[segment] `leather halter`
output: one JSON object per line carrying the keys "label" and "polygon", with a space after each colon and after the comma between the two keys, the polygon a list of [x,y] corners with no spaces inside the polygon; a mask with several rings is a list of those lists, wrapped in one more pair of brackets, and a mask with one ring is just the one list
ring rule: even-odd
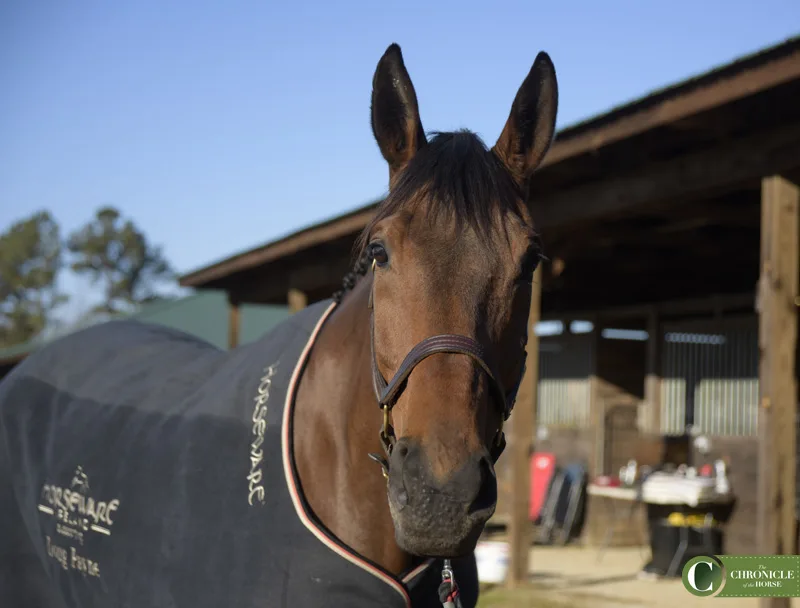
{"label": "leather halter", "polygon": [[[388,458],[391,454],[394,444],[394,433],[389,421],[389,414],[405,387],[406,381],[418,364],[426,358],[437,353],[454,353],[468,356],[478,363],[488,377],[495,402],[502,411],[504,422],[510,416],[525,369],[524,364],[517,382],[510,391],[505,391],[495,365],[484,347],[471,337],[455,334],[440,334],[429,337],[416,344],[408,353],[388,383],[379,369],[375,353],[374,328],[374,308],[373,304],[375,259],[370,267],[373,272],[373,284],[370,288],[369,302],[370,316],[370,339],[372,366],[373,386],[378,403],[384,414],[380,437],[387,459],[371,452],[370,457],[381,464],[384,470],[384,476],[388,476]],[[490,450],[493,462],[497,461],[505,448],[505,438],[501,423]]]}

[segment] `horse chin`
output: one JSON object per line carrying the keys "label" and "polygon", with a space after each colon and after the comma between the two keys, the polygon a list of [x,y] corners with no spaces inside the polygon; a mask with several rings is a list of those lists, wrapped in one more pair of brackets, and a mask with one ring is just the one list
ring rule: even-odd
{"label": "horse chin", "polygon": [[415,556],[441,558],[454,558],[464,556],[473,552],[487,521],[494,511],[494,506],[487,512],[457,517],[447,513],[426,512],[420,509],[412,510],[407,508],[399,509],[390,500],[390,509],[394,525],[396,542],[402,550]]}

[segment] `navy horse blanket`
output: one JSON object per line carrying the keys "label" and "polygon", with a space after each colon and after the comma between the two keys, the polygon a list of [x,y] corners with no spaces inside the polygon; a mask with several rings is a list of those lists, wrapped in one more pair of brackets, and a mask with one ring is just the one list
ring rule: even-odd
{"label": "navy horse blanket", "polygon": [[[0,384],[0,604],[3,608],[174,607],[211,608],[438,606],[441,562],[431,560],[401,577],[391,575],[342,544],[314,519],[298,488],[290,439],[294,391],[318,331],[335,305],[326,300],[293,315],[256,342],[226,352],[182,332],[134,321],[115,321],[83,330],[48,345],[21,363]],[[454,561],[465,607],[473,605],[477,595],[476,566],[473,558]]]}

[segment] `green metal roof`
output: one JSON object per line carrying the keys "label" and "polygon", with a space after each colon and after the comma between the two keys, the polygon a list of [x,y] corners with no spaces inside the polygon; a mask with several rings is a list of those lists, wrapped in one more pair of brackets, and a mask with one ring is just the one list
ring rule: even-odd
{"label": "green metal roof", "polygon": [[[227,298],[224,291],[204,290],[184,298],[157,302],[146,305],[129,317],[144,322],[163,325],[189,333],[207,341],[223,349],[228,349],[229,312]],[[261,337],[277,324],[289,316],[288,308],[284,306],[268,305],[240,305],[240,324],[239,340],[240,344],[251,342]]]}
{"label": "green metal roof", "polygon": [[[162,325],[194,335],[222,349],[228,349],[229,308],[225,292],[213,290],[201,290],[181,299],[159,301],[143,305],[137,312],[121,318],[135,319],[142,322]],[[240,305],[240,322],[239,343],[243,344],[254,341],[261,337],[290,314],[286,306],[266,305]],[[27,342],[6,348],[0,350],[0,367],[16,364],[26,356],[48,342],[49,340],[38,337]],[[71,330],[76,331],[84,327],[80,326]]]}

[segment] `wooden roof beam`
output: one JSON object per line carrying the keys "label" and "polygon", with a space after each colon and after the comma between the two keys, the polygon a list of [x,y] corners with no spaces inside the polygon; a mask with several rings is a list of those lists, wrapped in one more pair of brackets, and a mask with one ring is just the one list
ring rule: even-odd
{"label": "wooden roof beam", "polygon": [[682,199],[688,199],[711,192],[735,188],[769,174],[795,170],[800,166],[800,124],[792,124],[767,132],[725,143],[708,150],[687,155],[652,165],[641,172],[608,180],[604,180],[534,200],[532,204],[535,221],[545,234],[548,228],[582,220],[589,220],[630,211],[638,207],[660,204]]}
{"label": "wooden roof beam", "polygon": [[645,317],[653,312],[665,316],[711,313],[720,313],[748,309],[753,310],[755,305],[755,292],[736,294],[717,294],[700,298],[676,299],[651,304],[627,306],[618,306],[597,310],[554,311],[541,314],[544,320],[589,320],[593,318],[602,317],[607,319],[631,317]]}
{"label": "wooden roof beam", "polygon": [[325,223],[313,226],[262,247],[258,247],[183,276],[180,280],[181,286],[198,286],[211,287],[210,282],[228,277],[232,274],[247,269],[263,265],[281,258],[287,258],[307,248],[339,238],[356,234],[365,227],[375,212],[374,206],[370,206],[343,217],[335,218]]}
{"label": "wooden roof beam", "polygon": [[[672,123],[745,97],[759,91],[777,86],[800,77],[800,49],[796,49],[788,55],[752,68],[739,71],[727,77],[717,77],[707,84],[673,97],[669,97],[658,103],[638,109],[604,126],[570,136],[569,129],[562,141],[557,141],[550,153],[544,159],[542,166],[547,166],[579,154],[589,152],[660,126]],[[628,108],[624,107],[618,111],[623,112]]]}

